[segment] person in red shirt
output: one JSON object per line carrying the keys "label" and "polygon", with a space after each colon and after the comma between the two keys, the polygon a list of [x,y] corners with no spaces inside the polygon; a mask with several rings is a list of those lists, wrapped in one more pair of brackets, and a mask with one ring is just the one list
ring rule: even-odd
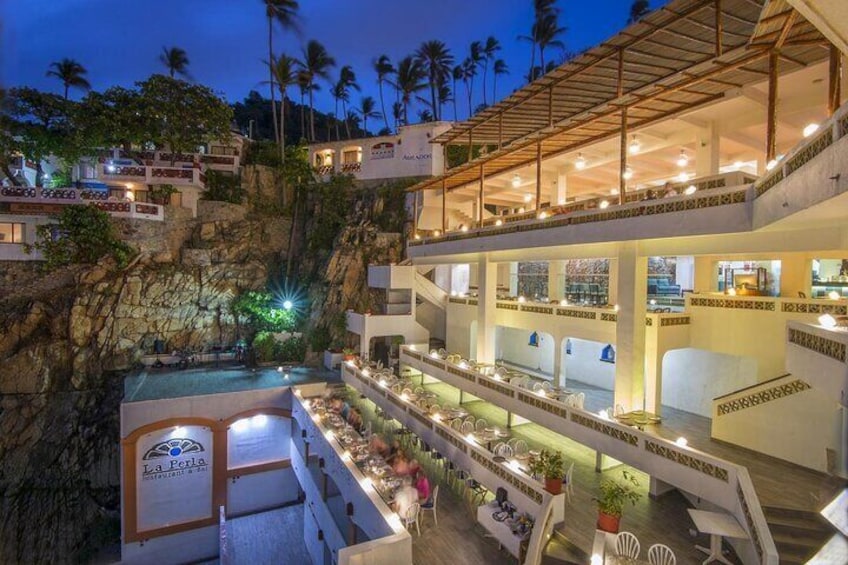
{"label": "person in red shirt", "polygon": [[416,474],[416,487],[418,494],[419,501],[424,502],[429,500],[431,493],[431,489],[429,481],[426,476],[422,469],[419,468]]}

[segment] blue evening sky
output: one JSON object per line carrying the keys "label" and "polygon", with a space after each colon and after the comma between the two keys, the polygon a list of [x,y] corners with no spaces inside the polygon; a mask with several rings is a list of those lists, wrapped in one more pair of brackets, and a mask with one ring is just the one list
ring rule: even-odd
{"label": "blue evening sky", "polygon": [[[188,52],[192,78],[211,87],[231,101],[241,100],[252,88],[266,93],[264,61],[267,57],[267,27],[262,0],[0,0],[0,84],[6,86],[26,85],[62,93],[57,79],[44,76],[49,64],[64,57],[75,58],[89,70],[88,78],[97,91],[116,84],[127,85],[164,69],[157,60],[163,46],[179,46]],[[530,46],[516,37],[529,34],[533,0],[301,0],[301,34],[275,30],[275,51],[299,55],[302,43],[313,38],[323,43],[340,65],[352,64],[365,94],[378,95],[372,61],[385,52],[394,62],[413,51],[423,40],[440,39],[446,42],[458,59],[465,58],[470,42],[494,35],[504,45],[500,57],[507,61],[511,74],[498,80],[499,97],[520,86],[529,66]],[[578,51],[599,43],[625,26],[631,0],[558,1],[561,25],[568,29],[564,38],[567,50]],[[315,106],[332,111],[332,102],[324,85]],[[480,102],[479,78],[475,87],[475,104]],[[460,119],[467,112],[460,102]],[[445,109],[445,117],[452,117],[452,109]],[[655,9],[663,0],[651,1]],[[353,93],[354,103],[362,95]]]}

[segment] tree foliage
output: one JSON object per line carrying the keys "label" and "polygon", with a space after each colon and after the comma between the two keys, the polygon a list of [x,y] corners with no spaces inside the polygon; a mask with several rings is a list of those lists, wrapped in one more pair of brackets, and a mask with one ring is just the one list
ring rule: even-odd
{"label": "tree foliage", "polygon": [[221,172],[209,169],[206,174],[206,189],[201,197],[205,200],[227,202],[235,204],[241,204],[245,196],[245,192],[241,185],[241,180],[239,176],[225,174]]}
{"label": "tree foliage", "polygon": [[108,214],[91,205],[70,205],[65,207],[58,216],[54,216],[55,224],[41,225],[37,227],[37,239],[31,246],[27,245],[25,249],[29,254],[34,250],[39,251],[45,260],[47,269],[51,269],[68,264],[93,264],[106,257],[112,258],[120,268],[125,266],[136,252],[129,245],[119,239]]}
{"label": "tree foliage", "polygon": [[282,299],[274,296],[269,291],[247,291],[234,299],[231,306],[233,313],[245,317],[254,330],[261,332],[289,332],[295,329],[297,321],[297,310],[287,310],[282,307]]}

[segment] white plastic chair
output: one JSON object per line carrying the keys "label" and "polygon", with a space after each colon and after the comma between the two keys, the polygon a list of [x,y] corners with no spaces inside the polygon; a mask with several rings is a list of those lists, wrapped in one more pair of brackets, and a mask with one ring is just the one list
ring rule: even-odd
{"label": "white plastic chair", "polygon": [[544,380],[541,384],[541,388],[547,392],[550,392],[553,388],[550,382]]}
{"label": "white plastic chair", "polygon": [[439,485],[436,485],[432,493],[431,498],[420,505],[420,510],[425,511],[432,511],[435,525],[438,526],[437,513],[437,503],[439,491]]}
{"label": "white plastic chair", "polygon": [[429,413],[431,414],[435,414],[439,412],[440,411],[440,407],[438,404],[434,403],[429,406]]}
{"label": "white plastic chair", "polygon": [[672,549],[665,545],[657,543],[651,546],[648,551],[648,560],[651,565],[676,565],[676,557]]}
{"label": "white plastic chair", "polygon": [[462,422],[461,426],[460,431],[463,435],[473,434],[475,430],[474,423],[470,421],[466,420],[466,421]]}
{"label": "white plastic chair", "polygon": [[500,443],[494,447],[494,455],[508,459],[513,457],[513,448],[505,443]]}
{"label": "white plastic chair", "polygon": [[525,460],[529,458],[529,450],[527,445],[525,441],[521,439],[518,439],[513,446],[513,454],[516,459],[521,460]]}
{"label": "white plastic chair", "polygon": [[571,501],[571,497],[573,493],[573,476],[574,464],[573,460],[570,464],[565,476],[565,491],[569,502]]}
{"label": "white plastic chair", "polygon": [[615,541],[615,547],[616,555],[626,557],[633,559],[637,559],[640,553],[640,543],[635,535],[630,532],[625,531],[617,534]]}
{"label": "white plastic chair", "polygon": [[575,395],[575,398],[574,407],[575,407],[579,409],[584,409],[585,395],[585,393],[581,392]]}
{"label": "white plastic chair", "polygon": [[405,528],[409,529],[410,525],[414,523],[418,534],[420,537],[419,516],[420,511],[421,507],[420,504],[416,502],[411,505],[407,510],[404,519]]}
{"label": "white plastic chair", "polygon": [[488,423],[486,419],[480,418],[475,423],[475,431],[478,432],[482,432],[488,427]]}
{"label": "white plastic chair", "polygon": [[456,418],[452,420],[451,419],[450,426],[451,428],[457,431],[461,432],[463,422],[461,418]]}

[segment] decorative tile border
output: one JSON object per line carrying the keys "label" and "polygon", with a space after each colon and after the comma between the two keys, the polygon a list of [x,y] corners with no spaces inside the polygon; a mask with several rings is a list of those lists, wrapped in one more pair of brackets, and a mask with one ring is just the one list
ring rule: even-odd
{"label": "decorative tile border", "polygon": [[414,417],[417,420],[424,425],[429,429],[433,429],[433,422],[427,417],[419,413],[415,410],[407,410],[407,413]]}
{"label": "decorative tile border", "polygon": [[535,489],[523,481],[519,480],[516,476],[509,472],[501,465],[495,463],[474,449],[471,453],[472,460],[473,460],[503,480],[507,482],[516,488],[523,494],[535,501],[536,503],[541,504],[543,500],[543,495]]}
{"label": "decorative tile border", "polygon": [[784,301],[781,308],[782,312],[791,313],[798,313],[821,314],[827,313],[834,315],[848,315],[848,306],[844,305],[820,303],[818,304],[806,302],[792,302]]}
{"label": "decorative tile border", "polygon": [[572,411],[571,416],[571,421],[604,434],[608,436],[634,446],[638,446],[638,438],[636,435],[604,423],[598,421],[578,413]]}
{"label": "decorative tile border", "polygon": [[646,439],[645,442],[645,450],[653,454],[658,455],[674,462],[701,472],[716,479],[728,482],[729,476],[727,469],[721,467],[698,458],[691,454],[682,452],[665,445]]}
{"label": "decorative tile border", "polygon": [[515,311],[519,310],[519,308],[518,304],[502,303],[501,304],[500,302],[496,304],[496,308],[500,309],[511,310],[515,310]]}
{"label": "decorative tile border", "polygon": [[468,305],[473,306],[477,306],[478,304],[478,300],[476,299],[469,299],[467,303]]}
{"label": "decorative tile border", "polygon": [[686,316],[684,317],[660,318],[660,324],[662,327],[671,326],[687,325],[691,324],[690,317]]}
{"label": "decorative tile border", "polygon": [[503,395],[510,397],[514,397],[514,391],[508,387],[502,385],[485,378],[478,379],[478,384],[484,387],[495,391]]}
{"label": "decorative tile border", "polygon": [[653,322],[652,318],[648,317],[646,317],[646,326],[651,327],[653,326]]}
{"label": "decorative tile border", "polygon": [[386,395],[386,398],[395,405],[405,412],[406,410],[406,406],[405,402],[393,395]]}
{"label": "decorative tile border", "polygon": [[421,360],[425,363],[437,368],[442,369],[444,368],[444,363],[440,360],[435,360],[431,358],[428,356],[422,356]]}
{"label": "decorative tile border", "polygon": [[447,431],[441,427],[436,427],[436,433],[441,437],[450,443],[464,453],[467,453],[467,446],[464,441],[457,438],[452,434]]}
{"label": "decorative tile border", "polygon": [[764,179],[760,184],[756,185],[755,189],[757,197],[759,197],[769,190],[784,179],[784,172],[782,167],[780,167],[772,174]]}
{"label": "decorative tile border", "polygon": [[448,365],[446,369],[448,373],[452,374],[459,377],[472,383],[476,383],[476,378],[473,374],[469,374],[465,371],[461,369]]}
{"label": "decorative tile border", "polygon": [[462,305],[467,304],[467,300],[463,298],[451,297],[449,297],[449,303],[464,304]]}
{"label": "decorative tile border", "polygon": [[799,380],[794,381],[773,387],[738,398],[724,402],[718,405],[718,415],[721,416],[752,407],[795,394],[811,388],[806,382]]}
{"label": "decorative tile border", "polygon": [[846,344],[819,336],[801,331],[793,328],[789,328],[788,333],[788,341],[802,347],[844,363],[846,360]]}
{"label": "decorative tile border", "polygon": [[754,300],[744,299],[703,298],[699,297],[692,297],[690,303],[693,306],[735,309],[742,309],[768,311],[775,311],[775,303],[771,301]]}
{"label": "decorative tile border", "polygon": [[613,313],[610,313],[602,312],[600,317],[601,321],[612,322],[617,322],[617,314]]}
{"label": "decorative tile border", "polygon": [[405,352],[408,356],[412,358],[420,361],[422,359],[422,355],[416,352],[411,351],[407,349]]}
{"label": "decorative tile border", "polygon": [[520,307],[520,311],[526,312],[544,314],[553,314],[553,308],[551,307],[535,306],[531,305],[529,306],[525,305]]}
{"label": "decorative tile border", "polygon": [[761,563],[765,563],[764,556],[764,552],[759,533],[756,527],[748,504],[740,483],[737,483],[737,495],[748,527],[748,531],[750,534]]}
{"label": "decorative tile border", "polygon": [[524,403],[552,414],[559,417],[567,419],[567,412],[564,407],[558,406],[546,401],[537,395],[520,392],[518,394],[518,400]]}
{"label": "decorative tile border", "polygon": [[824,132],[812,141],[807,144],[803,149],[786,161],[786,174],[789,175],[796,171],[832,144],[833,140],[833,133],[831,128],[827,128]]}
{"label": "decorative tile border", "polygon": [[576,310],[557,308],[557,316],[562,316],[593,320],[596,319],[596,312],[580,310]]}

